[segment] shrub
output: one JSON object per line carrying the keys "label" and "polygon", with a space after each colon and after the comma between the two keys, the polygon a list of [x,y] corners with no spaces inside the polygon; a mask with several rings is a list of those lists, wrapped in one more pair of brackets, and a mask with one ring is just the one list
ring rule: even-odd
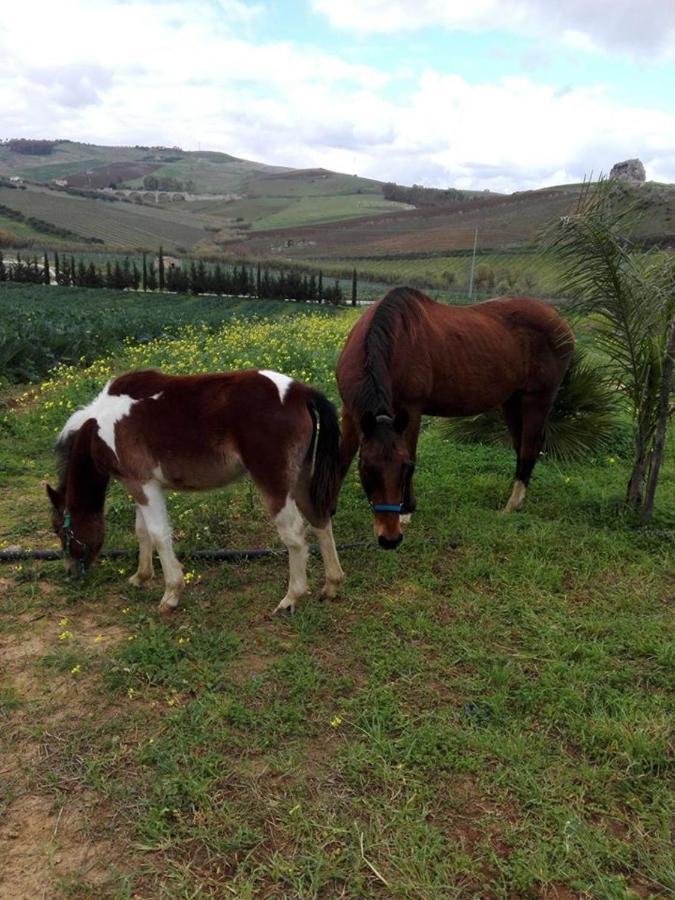
{"label": "shrub", "polygon": [[[576,460],[611,450],[620,455],[630,450],[630,433],[619,417],[619,408],[616,389],[609,380],[603,368],[591,362],[580,349],[576,348],[546,424],[543,452],[551,458],[568,461]],[[452,437],[464,443],[478,443],[511,446],[511,439],[501,411],[497,409],[471,417],[451,419],[443,426]]]}

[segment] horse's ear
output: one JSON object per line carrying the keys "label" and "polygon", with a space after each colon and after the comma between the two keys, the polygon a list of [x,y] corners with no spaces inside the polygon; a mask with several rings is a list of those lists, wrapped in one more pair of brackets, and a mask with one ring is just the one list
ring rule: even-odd
{"label": "horse's ear", "polygon": [[393,420],[392,424],[394,431],[398,434],[402,434],[408,426],[409,420],[409,413],[404,409],[398,411]]}
{"label": "horse's ear", "polygon": [[51,502],[55,509],[58,509],[61,504],[62,506],[63,498],[59,491],[54,489],[48,484],[46,484],[46,491],[49,498]]}
{"label": "horse's ear", "polygon": [[361,430],[365,438],[371,437],[375,430],[377,424],[376,417],[372,412],[368,411],[363,414],[361,421]]}

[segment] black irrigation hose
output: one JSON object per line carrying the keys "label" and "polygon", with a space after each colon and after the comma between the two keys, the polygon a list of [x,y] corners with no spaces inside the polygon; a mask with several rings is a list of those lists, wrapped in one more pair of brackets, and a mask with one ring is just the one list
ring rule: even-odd
{"label": "black irrigation hose", "polygon": [[[223,549],[209,550],[188,550],[181,554],[184,558],[234,562],[270,557],[287,555],[287,550],[279,548],[249,548],[251,549],[228,550]],[[0,551],[0,562],[13,562],[23,560],[59,560],[63,558],[63,553],[58,550],[41,550],[7,549]],[[101,552],[100,557],[114,559],[125,557],[137,557],[137,550],[128,550],[112,549]],[[354,549],[364,549],[376,546],[375,541],[341,544],[337,546],[337,550],[342,551]],[[318,547],[310,546],[310,552],[318,552]]]}

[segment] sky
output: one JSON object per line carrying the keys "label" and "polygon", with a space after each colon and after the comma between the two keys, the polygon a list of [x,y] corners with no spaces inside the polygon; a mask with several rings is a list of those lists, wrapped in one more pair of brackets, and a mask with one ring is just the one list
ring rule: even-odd
{"label": "sky", "polygon": [[574,181],[609,170],[616,161],[639,156],[651,180],[675,182],[675,0],[308,0],[22,0],[0,17],[0,138],[43,137],[119,145],[150,144],[223,151],[243,158],[292,167],[322,167],[403,184],[512,191]]}

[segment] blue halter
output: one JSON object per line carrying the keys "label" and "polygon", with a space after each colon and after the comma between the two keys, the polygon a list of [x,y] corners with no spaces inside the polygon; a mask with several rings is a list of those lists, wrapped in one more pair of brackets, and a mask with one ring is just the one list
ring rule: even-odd
{"label": "blue halter", "polygon": [[402,509],[402,504],[370,503],[371,509],[374,513],[383,512],[392,512],[400,514]]}

